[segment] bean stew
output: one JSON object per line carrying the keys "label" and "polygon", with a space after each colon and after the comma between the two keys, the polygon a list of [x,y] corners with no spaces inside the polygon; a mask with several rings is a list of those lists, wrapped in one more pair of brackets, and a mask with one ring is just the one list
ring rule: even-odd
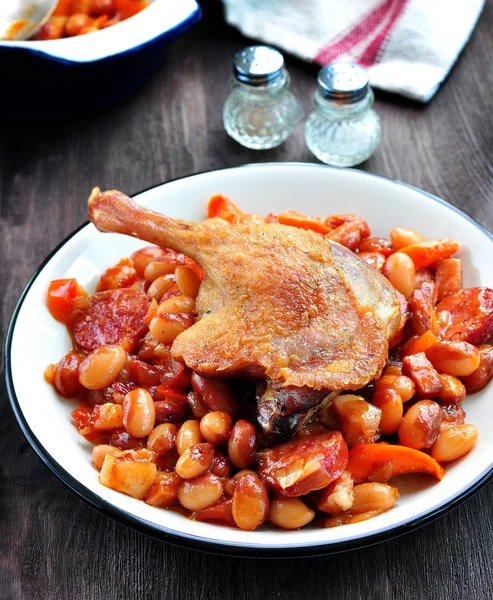
{"label": "bean stew", "polygon": [[454,240],[428,240],[415,231],[396,226],[386,238],[371,237],[369,225],[355,214],[336,214],[324,220],[289,211],[279,215],[245,215],[229,199],[215,195],[208,204],[208,218],[237,223],[259,219],[312,230],[348,248],[390,280],[401,302],[400,328],[390,342],[387,364],[379,377],[360,390],[341,392],[303,423],[291,440],[273,445],[256,422],[255,397],[248,381],[206,379],[172,356],[172,342],[196,321],[195,302],[204,275],[199,266],[183,254],[155,246],[143,247],[103,272],[93,294],[73,279],[52,280],[47,293],[47,305],[53,317],[66,325],[73,340],[73,350],[46,370],[45,378],[63,398],[79,402],[72,416],[79,433],[94,445],[92,457],[101,484],[161,509],[177,505],[192,519],[253,531],[265,523],[288,531],[308,526],[331,527],[364,521],[391,509],[399,499],[399,490],[388,481],[405,473],[426,473],[440,481],[445,475],[444,465],[469,453],[478,439],[478,428],[466,422],[467,395],[483,389],[493,377],[493,346],[487,343],[493,331],[493,290],[486,288],[462,289],[461,259],[454,257],[460,246]]}

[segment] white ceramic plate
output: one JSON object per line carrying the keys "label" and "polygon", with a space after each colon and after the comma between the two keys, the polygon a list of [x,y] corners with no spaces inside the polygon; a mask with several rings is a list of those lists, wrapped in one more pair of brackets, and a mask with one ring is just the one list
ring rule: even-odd
{"label": "white ceramic plate", "polygon": [[[366,545],[406,532],[454,507],[491,478],[493,470],[493,411],[489,397],[491,388],[464,401],[468,421],[479,428],[479,440],[472,453],[447,468],[447,475],[440,484],[426,477],[418,481],[399,483],[403,492],[394,509],[366,522],[330,529],[308,528],[293,532],[277,531],[266,526],[254,533],[203,523],[193,522],[174,512],[155,508],[100,485],[97,472],[91,464],[91,445],[82,438],[71,423],[70,413],[76,405],[59,397],[42,377],[47,363],[57,362],[71,347],[65,328],[52,319],[45,305],[45,293],[51,279],[75,277],[90,290],[105,269],[144,244],[121,235],[100,233],[89,223],[77,230],[50,255],[28,284],[13,315],[6,342],[6,368],[8,389],[14,411],[26,436],[37,453],[59,479],[89,503],[125,524],[151,535],[181,544],[216,552],[256,556],[303,555],[322,554]],[[464,287],[493,285],[491,262],[493,251],[493,236],[467,216],[442,200],[419,190],[391,180],[353,170],[336,169],[311,164],[264,164],[214,171],[169,182],[139,194],[136,199],[146,206],[174,217],[196,220],[204,219],[207,200],[215,193],[226,194],[245,211],[263,214],[291,209],[322,217],[339,212],[356,212],[369,222],[373,235],[386,237],[393,226],[410,227],[431,238],[450,237],[460,241],[464,273]]]}

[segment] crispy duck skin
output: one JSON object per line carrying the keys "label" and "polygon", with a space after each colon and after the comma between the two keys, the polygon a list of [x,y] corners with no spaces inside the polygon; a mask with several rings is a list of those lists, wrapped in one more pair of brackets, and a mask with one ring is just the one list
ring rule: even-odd
{"label": "crispy duck skin", "polygon": [[[360,388],[380,374],[387,358],[388,342],[395,332],[400,318],[399,303],[392,287],[383,276],[347,249],[312,231],[276,224],[231,224],[217,220],[195,223],[173,218],[142,208],[118,191],[101,192],[95,187],[89,199],[89,218],[100,231],[123,233],[185,254],[195,260],[205,272],[196,303],[199,320],[175,339],[172,349],[174,356],[182,359],[193,370],[206,377],[246,376],[273,381],[274,388],[307,388],[313,404],[320,403],[327,395],[319,392]],[[270,392],[271,412],[279,417],[290,410],[275,403]],[[269,430],[268,406],[260,406],[259,411],[264,413],[263,428]],[[299,407],[303,411],[303,402],[296,402]]]}

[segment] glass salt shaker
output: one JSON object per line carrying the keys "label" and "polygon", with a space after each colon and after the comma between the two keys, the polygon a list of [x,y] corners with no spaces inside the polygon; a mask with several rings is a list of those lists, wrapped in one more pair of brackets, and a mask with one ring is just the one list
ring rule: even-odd
{"label": "glass salt shaker", "polygon": [[381,130],[379,117],[372,108],[374,96],[369,83],[368,73],[363,67],[350,63],[333,63],[320,70],[317,80],[317,89],[314,96],[315,109],[309,116],[305,125],[305,138],[307,146],[318,159],[329,165],[348,167],[361,163],[372,155],[380,142]]}
{"label": "glass salt shaker", "polygon": [[223,121],[226,132],[235,140],[245,147],[258,150],[274,148],[284,142],[297,126],[302,116],[302,110],[294,95],[289,89],[290,81],[289,75],[284,65],[283,55],[277,50],[268,46],[250,46],[235,55],[233,61],[233,75],[230,81],[231,92],[225,103],[223,111]]}

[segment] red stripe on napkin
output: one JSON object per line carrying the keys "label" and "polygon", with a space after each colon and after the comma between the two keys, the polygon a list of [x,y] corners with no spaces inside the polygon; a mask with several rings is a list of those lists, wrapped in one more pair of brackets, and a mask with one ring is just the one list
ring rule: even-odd
{"label": "red stripe on napkin", "polygon": [[389,35],[407,5],[409,0],[395,0],[387,22],[383,28],[361,53],[357,61],[363,67],[368,68],[376,62],[383,44]]}
{"label": "red stripe on napkin", "polygon": [[354,57],[355,61],[367,68],[373,65],[376,61],[383,44],[407,5],[409,0],[382,0],[384,1],[368,13],[346,34],[323,48],[314,58],[314,62],[323,65],[328,64],[343,54],[348,54],[356,46],[369,37],[370,41],[358,57]]}
{"label": "red stripe on napkin", "polygon": [[380,24],[385,20],[393,6],[395,0],[383,0],[383,2],[364,16],[348,33],[325,46],[315,57],[314,61],[319,64],[324,65],[328,64],[342,54],[348,53],[353,47],[362,41],[377,29]]}

